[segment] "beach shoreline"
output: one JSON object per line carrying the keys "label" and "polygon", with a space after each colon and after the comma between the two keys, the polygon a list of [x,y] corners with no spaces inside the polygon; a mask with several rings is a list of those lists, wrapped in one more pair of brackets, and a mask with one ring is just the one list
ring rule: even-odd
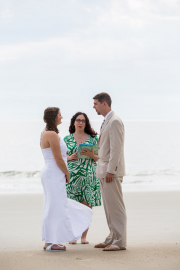
{"label": "beach shoreline", "polygon": [[118,269],[122,266],[125,269],[163,269],[180,270],[180,217],[179,213],[180,197],[180,191],[160,191],[153,192],[149,191],[147,192],[124,192],[124,199],[127,211],[128,225],[127,229],[128,245],[126,251],[110,252],[104,252],[100,249],[95,249],[94,245],[103,241],[109,232],[106,221],[103,206],[94,208],[94,214],[88,235],[89,245],[81,245],[79,240],[77,245],[73,246],[66,243],[67,251],[59,253],[49,253],[42,250],[44,242],[41,241],[41,222],[43,203],[43,194],[0,194],[0,201],[1,220],[0,227],[1,234],[0,257],[2,270],[47,269],[102,269],[107,268]]}

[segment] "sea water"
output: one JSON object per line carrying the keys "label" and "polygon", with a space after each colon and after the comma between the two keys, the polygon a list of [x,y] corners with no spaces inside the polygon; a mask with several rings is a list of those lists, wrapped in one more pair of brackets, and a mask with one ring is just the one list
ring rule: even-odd
{"label": "sea water", "polygon": [[[126,175],[123,182],[123,191],[140,191],[163,190],[180,190],[180,121],[124,121],[125,129],[125,149]],[[45,125],[43,121],[39,120],[24,121],[21,120],[17,121],[0,121],[1,128],[0,139],[0,194],[11,193],[43,193],[41,184],[40,175],[44,162],[39,143],[40,141],[40,134]],[[63,120],[63,123],[59,126],[61,139],[70,133],[68,131],[70,122],[69,120]],[[92,120],[91,123],[95,131],[99,132],[102,121],[103,120]]]}

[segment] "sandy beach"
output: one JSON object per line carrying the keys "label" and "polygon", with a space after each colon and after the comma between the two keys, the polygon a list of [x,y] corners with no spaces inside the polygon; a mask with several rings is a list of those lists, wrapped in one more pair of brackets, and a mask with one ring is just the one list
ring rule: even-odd
{"label": "sandy beach", "polygon": [[180,202],[180,191],[170,192],[131,192],[124,193],[124,198],[127,210],[128,222],[128,245],[126,251],[108,252],[103,252],[102,249],[95,249],[94,244],[103,241],[108,233],[108,229],[105,217],[103,206],[94,208],[94,214],[91,227],[88,235],[89,245],[82,245],[79,243],[74,246],[66,244],[67,252],[46,252],[42,250],[43,244],[41,240],[41,221],[43,201],[43,194],[0,195],[0,209],[1,213],[0,232],[1,245],[0,246],[0,270],[20,270],[69,269],[124,269],[122,270],[131,269],[135,270],[138,269],[146,270],[155,269],[180,270],[180,212],[179,208]]}

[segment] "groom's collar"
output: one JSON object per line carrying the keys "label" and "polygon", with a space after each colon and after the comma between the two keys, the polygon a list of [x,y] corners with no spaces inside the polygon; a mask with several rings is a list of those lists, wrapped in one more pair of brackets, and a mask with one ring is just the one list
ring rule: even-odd
{"label": "groom's collar", "polygon": [[110,114],[111,114],[112,110],[110,110],[106,115],[104,118],[105,121]]}
{"label": "groom's collar", "polygon": [[101,136],[101,135],[103,132],[106,126],[111,118],[114,114],[114,111],[111,110],[106,116],[108,118],[106,118],[104,123],[101,129],[100,128],[99,141]]}

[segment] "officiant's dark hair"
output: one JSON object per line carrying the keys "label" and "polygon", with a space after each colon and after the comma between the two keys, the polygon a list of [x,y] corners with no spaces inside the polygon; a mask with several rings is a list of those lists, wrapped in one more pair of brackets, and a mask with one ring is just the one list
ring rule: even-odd
{"label": "officiant's dark hair", "polygon": [[93,99],[97,99],[101,104],[105,101],[108,105],[111,109],[111,105],[112,101],[110,96],[108,96],[110,95],[104,92],[103,92],[101,93],[100,93],[94,96]]}
{"label": "officiant's dark hair", "polygon": [[92,137],[95,137],[97,135],[97,131],[96,133],[92,128],[88,117],[85,113],[81,112],[77,112],[71,119],[70,125],[69,128],[69,133],[72,134],[75,132],[75,128],[74,124],[76,119],[79,115],[83,115],[85,118],[85,129],[84,131],[89,135]]}
{"label": "officiant's dark hair", "polygon": [[55,131],[58,135],[59,131],[56,124],[55,120],[60,109],[57,107],[49,107],[45,109],[44,114],[44,115],[43,119],[46,124],[46,129],[48,130]]}

